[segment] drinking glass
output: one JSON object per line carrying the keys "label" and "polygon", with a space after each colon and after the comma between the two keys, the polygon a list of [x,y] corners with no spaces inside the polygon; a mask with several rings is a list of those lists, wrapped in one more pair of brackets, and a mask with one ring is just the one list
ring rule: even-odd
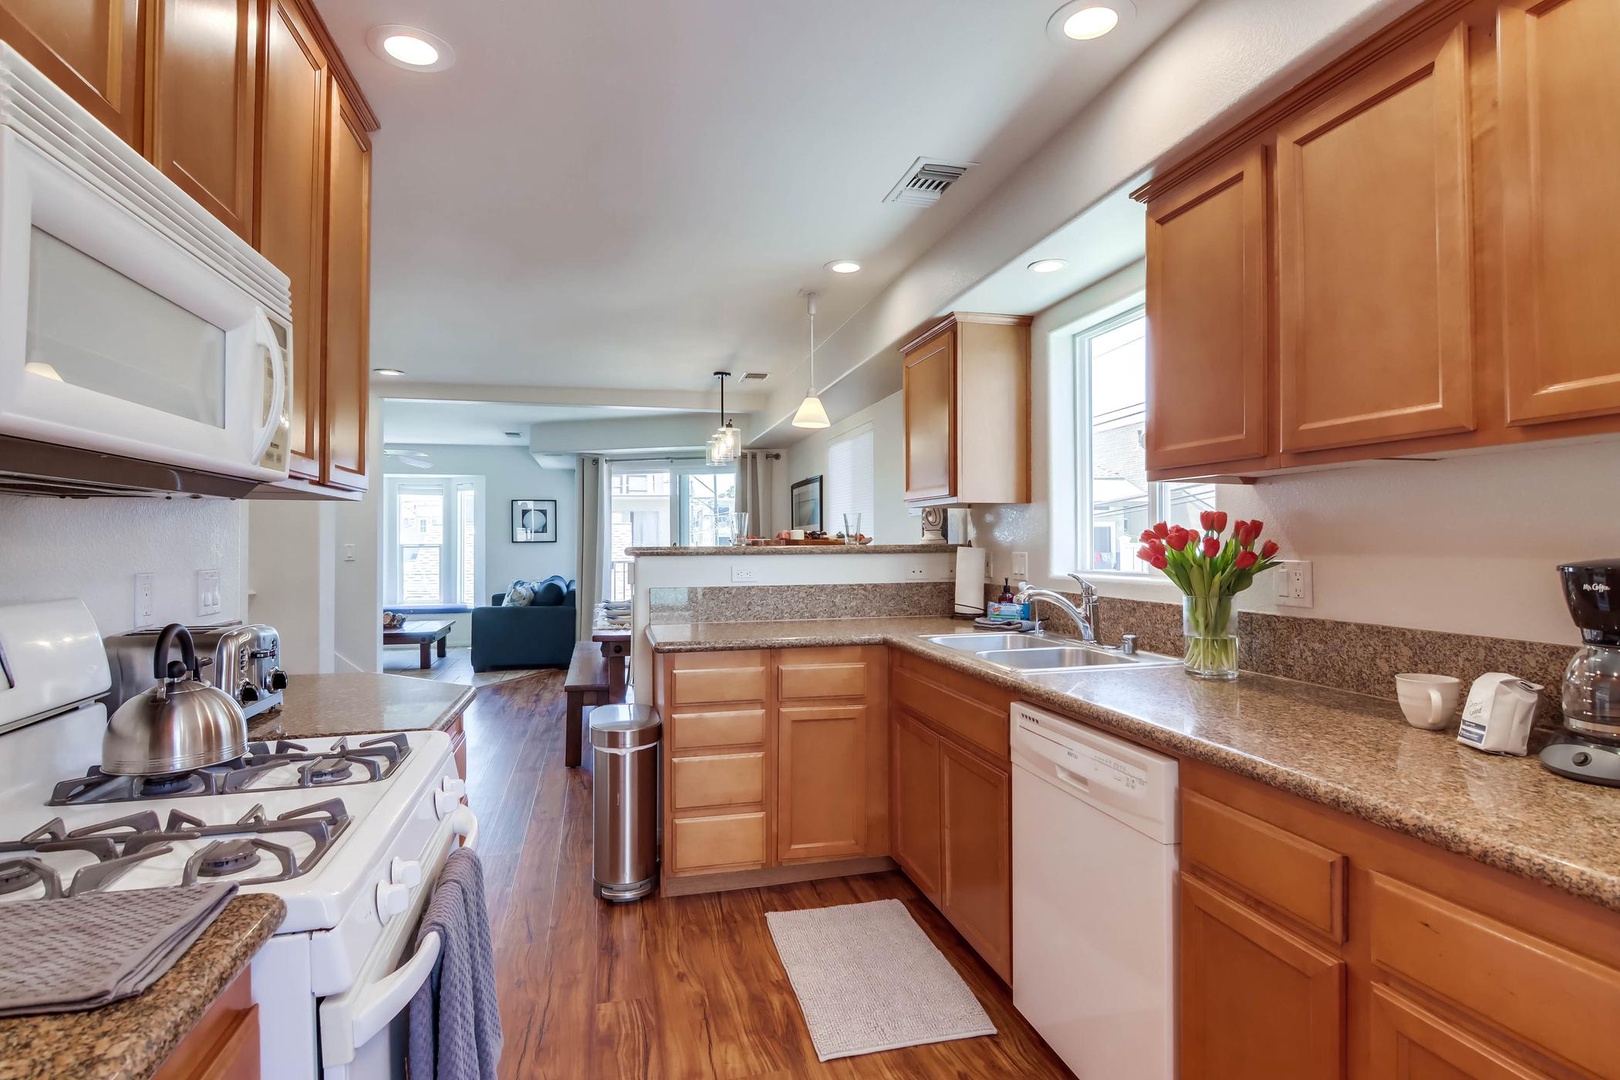
{"label": "drinking glass", "polygon": [[858,513],[845,513],[843,516],[845,543],[850,544],[858,543],[855,538],[861,531],[862,514]]}
{"label": "drinking glass", "polygon": [[747,542],[749,513],[742,511],[732,511],[731,516],[732,533],[734,546],[745,546]]}

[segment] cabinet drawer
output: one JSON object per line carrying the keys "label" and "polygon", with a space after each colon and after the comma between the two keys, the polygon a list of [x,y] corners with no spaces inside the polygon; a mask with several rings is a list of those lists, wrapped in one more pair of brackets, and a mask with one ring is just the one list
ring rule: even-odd
{"label": "cabinet drawer", "polygon": [[677,758],[671,760],[672,791],[671,795],[672,805],[676,810],[705,807],[761,804],[764,796],[764,756],[762,752],[753,753]]}
{"label": "cabinet drawer", "polygon": [[762,709],[724,710],[673,713],[666,723],[669,746],[672,751],[734,745],[758,745],[764,742],[766,712]]}
{"label": "cabinet drawer", "polygon": [[782,662],[778,670],[778,695],[781,700],[811,700],[833,698],[853,698],[864,697],[866,693],[866,663],[856,660],[849,662]]}
{"label": "cabinet drawer", "polygon": [[677,873],[758,867],[765,862],[765,813],[759,812],[693,817],[673,820],[671,871]]}
{"label": "cabinet drawer", "polygon": [[762,654],[749,652],[736,655],[740,658],[734,665],[712,667],[676,668],[670,672],[670,703],[676,706],[700,704],[765,701],[767,692],[767,669]]}
{"label": "cabinet drawer", "polygon": [[1369,889],[1370,956],[1374,963],[1476,1014],[1493,1028],[1513,1034],[1606,1080],[1620,1079],[1620,1059],[1614,1052],[1612,1030],[1620,1009],[1620,972],[1541,938],[1388,877],[1373,874]]}
{"label": "cabinet drawer", "polygon": [[1337,943],[1345,942],[1345,856],[1191,791],[1182,792],[1183,855],[1188,863],[1207,869],[1244,892],[1283,913],[1288,914]]}
{"label": "cabinet drawer", "polygon": [[914,670],[902,667],[892,671],[891,699],[946,732],[989,753],[999,761],[1010,757],[1009,739],[1010,722],[1006,704],[994,707],[968,697]]}

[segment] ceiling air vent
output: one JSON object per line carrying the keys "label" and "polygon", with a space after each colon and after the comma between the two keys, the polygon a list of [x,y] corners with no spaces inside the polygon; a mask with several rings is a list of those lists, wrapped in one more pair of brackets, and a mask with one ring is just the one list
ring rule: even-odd
{"label": "ceiling air vent", "polygon": [[768,373],[760,372],[748,372],[741,375],[740,382],[763,381],[768,377]]}
{"label": "ceiling air vent", "polygon": [[896,202],[921,206],[931,206],[976,163],[957,164],[919,157],[885,198],[884,202]]}

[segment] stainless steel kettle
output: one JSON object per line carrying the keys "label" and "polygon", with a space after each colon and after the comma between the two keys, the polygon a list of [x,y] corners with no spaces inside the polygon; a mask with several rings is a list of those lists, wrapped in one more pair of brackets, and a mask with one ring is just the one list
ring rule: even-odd
{"label": "stainless steel kettle", "polygon": [[[201,680],[199,663],[191,633],[182,624],[170,624],[159,634],[154,651],[154,675],[161,683],[123,703],[109,720],[103,743],[101,771],[116,775],[147,776],[180,773],[240,758],[247,753],[247,727],[241,708],[231,696]],[[183,660],[169,660],[172,645],[179,643]]]}

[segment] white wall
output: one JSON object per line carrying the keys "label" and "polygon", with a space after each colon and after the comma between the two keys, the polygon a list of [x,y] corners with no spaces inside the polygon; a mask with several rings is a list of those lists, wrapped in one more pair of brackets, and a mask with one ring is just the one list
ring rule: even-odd
{"label": "white wall", "polygon": [[[526,447],[457,446],[434,445],[416,447],[432,461],[432,469],[417,470],[386,458],[383,471],[395,475],[459,474],[484,476],[485,540],[484,594],[490,595],[503,590],[515,579],[539,579],[556,573],[573,580],[577,577],[578,496],[576,470],[541,469]],[[511,543],[510,501],[523,499],[556,499],[559,535],[556,543]]]}
{"label": "white wall", "polygon": [[336,506],[329,502],[281,501],[255,501],[248,504],[249,548],[249,576],[252,591],[247,618],[274,626],[281,637],[282,666],[291,674],[329,674],[335,671],[336,598],[337,592],[336,549]]}
{"label": "white wall", "polygon": [[[837,437],[870,422],[874,431],[874,498],[876,519],[869,528],[877,543],[886,544],[916,542],[921,538],[921,514],[913,514],[904,503],[904,429],[903,394],[895,393],[866,408],[837,421],[829,428],[815,432],[783,453],[788,477],[780,502],[784,523],[789,519],[787,491],[791,484],[806,478],[827,473],[829,444]],[[831,529],[842,528],[840,523],[827,523]]]}
{"label": "white wall", "polygon": [[[1561,596],[1555,565],[1564,560],[1620,556],[1611,478],[1620,473],[1620,440],[1602,440],[1503,450],[1432,461],[1389,461],[1264,478],[1255,484],[1220,486],[1216,504],[1234,519],[1262,519],[1287,556],[1312,562],[1314,605],[1311,609],[1279,608],[1262,580],[1239,598],[1239,607],[1303,616],[1570,644],[1578,640]],[[975,544],[989,548],[993,578],[1009,577],[1013,551],[1028,552],[1032,580],[1057,588],[1072,588],[1063,555],[1053,560],[1054,537],[1074,515],[1074,459],[1061,430],[1072,410],[1071,356],[1062,330],[1092,311],[1116,309],[1142,288],[1140,263],[1040,313],[1032,334],[1035,456],[1032,469],[1035,505],[975,508]],[[1088,574],[1103,594],[1175,602],[1180,594],[1159,578],[1129,580]]]}
{"label": "white wall", "polygon": [[[66,500],[0,495],[0,605],[78,596],[85,601],[104,636],[134,630],[134,574],[155,573],[154,623],[226,621],[243,617],[246,609],[244,563],[245,532],[243,503],[220,500],[111,499]],[[223,607],[219,614],[198,614],[196,572],[203,569],[220,570]]]}

